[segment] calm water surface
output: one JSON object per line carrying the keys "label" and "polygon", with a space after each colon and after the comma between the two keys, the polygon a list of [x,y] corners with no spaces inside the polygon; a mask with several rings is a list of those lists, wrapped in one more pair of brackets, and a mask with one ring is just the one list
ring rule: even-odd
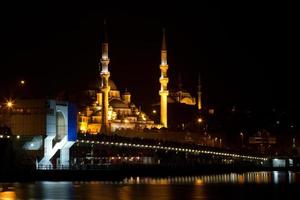
{"label": "calm water surface", "polygon": [[195,199],[287,199],[291,198],[296,199],[300,196],[300,172],[261,172],[235,173],[216,175],[190,176],[167,177],[161,178],[128,177],[120,181],[101,181],[79,182],[42,182],[20,183],[0,183],[0,199],[50,199],[88,199],[111,200],[172,200]]}

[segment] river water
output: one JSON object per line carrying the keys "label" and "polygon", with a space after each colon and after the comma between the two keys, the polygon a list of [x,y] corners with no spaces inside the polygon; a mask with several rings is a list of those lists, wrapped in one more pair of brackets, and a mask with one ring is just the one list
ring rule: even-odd
{"label": "river water", "polygon": [[0,183],[0,199],[45,199],[49,200],[58,199],[88,199],[111,200],[173,200],[196,199],[253,199],[288,199],[294,197],[293,199],[298,199],[300,192],[300,172],[282,172],[275,171],[271,172],[259,172],[237,173],[232,173],[216,175],[187,176],[167,177],[129,177],[116,181],[99,181],[77,182],[51,182],[45,181],[41,182],[15,183]]}

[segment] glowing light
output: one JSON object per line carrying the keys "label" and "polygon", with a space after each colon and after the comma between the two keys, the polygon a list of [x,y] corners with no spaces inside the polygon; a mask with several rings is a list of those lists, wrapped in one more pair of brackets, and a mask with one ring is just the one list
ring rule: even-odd
{"label": "glowing light", "polygon": [[0,199],[2,199],[6,200],[7,198],[7,200],[12,199],[17,199],[17,197],[15,191],[2,191],[4,192],[0,192]]}
{"label": "glowing light", "polygon": [[153,110],[152,113],[155,114],[158,112],[155,110]]}
{"label": "glowing light", "polygon": [[108,120],[115,120],[116,118],[116,113],[114,112],[112,107],[109,107],[108,112]]}
{"label": "glowing light", "polygon": [[203,185],[203,180],[199,179],[196,179],[195,184],[198,185]]}
{"label": "glowing light", "polygon": [[201,122],[202,124],[203,120],[202,118],[198,118],[197,120],[200,124]]}
{"label": "glowing light", "polygon": [[6,104],[8,108],[12,108],[13,106],[13,102],[11,101],[7,101],[7,103]]}
{"label": "glowing light", "polygon": [[21,80],[20,83],[21,85],[25,85],[25,80]]}
{"label": "glowing light", "polygon": [[80,131],[84,133],[87,131],[87,123],[85,122],[80,122]]}

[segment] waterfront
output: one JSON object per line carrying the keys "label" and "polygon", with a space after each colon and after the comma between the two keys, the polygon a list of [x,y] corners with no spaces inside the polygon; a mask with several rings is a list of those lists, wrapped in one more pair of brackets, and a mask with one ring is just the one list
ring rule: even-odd
{"label": "waterfront", "polygon": [[275,171],[271,172],[259,172],[237,173],[232,173],[213,175],[189,176],[155,177],[127,177],[121,180],[97,181],[54,182],[45,181],[39,182],[30,182],[0,183],[0,200],[9,199],[93,199],[110,200],[114,199],[127,200],[141,199],[146,200],[160,200],[173,199],[177,200],[188,199],[271,199],[280,199],[297,195],[300,193],[297,189],[300,183],[300,172],[282,171]]}

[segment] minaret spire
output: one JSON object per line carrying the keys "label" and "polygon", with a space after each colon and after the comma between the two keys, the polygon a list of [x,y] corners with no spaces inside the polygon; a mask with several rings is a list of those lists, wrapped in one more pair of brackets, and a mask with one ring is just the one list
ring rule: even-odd
{"label": "minaret spire", "polygon": [[162,45],[161,50],[161,65],[160,63],[161,76],[159,80],[161,87],[159,93],[160,97],[161,95],[160,106],[160,123],[166,128],[168,127],[167,122],[167,97],[169,93],[169,92],[167,89],[167,85],[169,80],[167,76],[168,65],[167,62],[167,50],[165,33],[165,29],[163,29]]}
{"label": "minaret spire", "polygon": [[198,83],[197,90],[198,88],[197,93],[197,105],[199,112],[202,108],[201,93],[201,85],[200,72],[198,75]]}
{"label": "minaret spire", "polygon": [[102,81],[101,85],[102,99],[102,118],[101,129],[101,133],[105,133],[109,132],[108,113],[108,95],[110,90],[109,81],[110,73],[108,69],[109,61],[110,61],[108,55],[108,40],[106,28],[106,22],[104,19],[104,36],[102,44],[102,53],[101,64],[102,68],[100,74]]}

